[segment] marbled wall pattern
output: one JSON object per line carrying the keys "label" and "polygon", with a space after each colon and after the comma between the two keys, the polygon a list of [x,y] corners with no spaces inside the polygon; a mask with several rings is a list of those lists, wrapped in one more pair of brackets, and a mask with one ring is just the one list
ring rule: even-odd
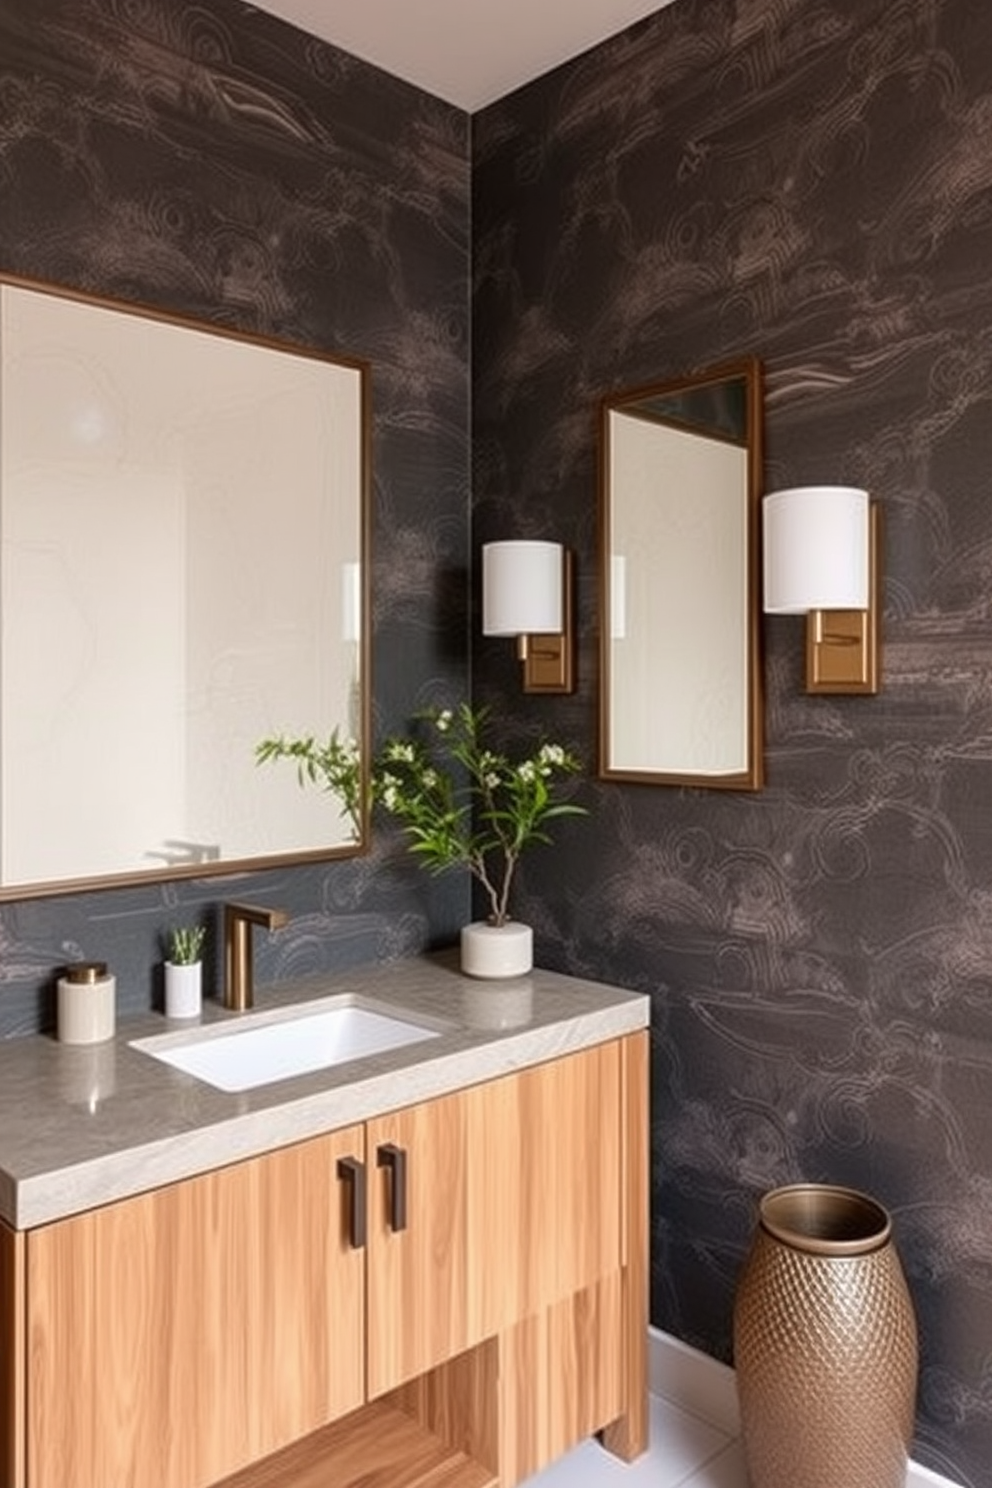
{"label": "marbled wall pattern", "polygon": [[[31,0],[0,0],[0,269],[369,360],[372,368],[373,438],[374,723],[378,731],[399,726],[418,705],[467,693],[466,571],[468,546],[469,122],[465,114],[236,0]],[[416,870],[396,841],[378,834],[375,855],[350,862],[0,905],[0,1037],[30,1031],[51,1022],[53,972],[71,958],[104,957],[116,971],[122,1008],[146,1008],[157,996],[162,930],[235,896],[286,907],[292,916],[287,930],[256,941],[259,982],[401,954],[451,937],[466,915],[467,887],[456,879],[435,882]]]}
{"label": "marbled wall pattern", "polygon": [[[992,1138],[984,1115],[990,1072],[990,698],[989,307],[992,14],[966,0],[681,0],[676,5],[500,104],[475,120],[475,432],[477,536],[559,534],[580,553],[581,687],[575,699],[522,701],[506,643],[480,645],[474,675],[518,731],[545,727],[595,754],[595,403],[605,389],[747,351],[766,363],[768,485],[821,478],[865,482],[885,505],[887,558],[884,681],[879,699],[807,700],[799,689],[799,639],[790,621],[767,624],[768,790],[753,798],[587,784],[592,821],[568,824],[525,863],[519,911],[535,923],[542,962],[649,989],[654,999],[654,1318],[662,1327],[726,1357],[732,1292],[760,1190],[776,1182],[819,1177],[867,1186],[892,1208],[923,1330],[918,1458],[973,1488],[992,1483]],[[170,0],[0,0],[0,267],[367,356],[374,365],[375,712],[379,729],[467,685],[468,121],[457,112],[232,0],[177,4]],[[148,1005],[161,926],[235,892],[291,908],[290,930],[259,945],[259,980],[398,953],[449,935],[464,916],[465,885],[419,875],[385,843],[370,859],[250,878],[31,901],[0,907],[0,1033],[26,1032],[44,1022],[51,971],[74,954],[109,956],[128,1006]]]}
{"label": "marbled wall pattern", "polygon": [[965,0],[683,0],[483,112],[473,123],[475,536],[557,536],[577,548],[582,639],[580,689],[572,700],[520,700],[514,663],[495,642],[482,645],[473,670],[477,692],[522,730],[544,726],[594,759],[596,746],[596,405],[604,392],[747,354],[760,356],[766,373],[766,488],[821,480],[867,486],[884,507],[886,553],[883,688],[878,698],[808,698],[801,689],[802,626],[785,618],[765,621],[767,788],[756,796],[589,782],[591,820],[527,863],[520,914],[536,923],[542,963],[649,990],[653,1000],[653,1322],[717,1356],[729,1359],[732,1295],[762,1190],[802,1178],[867,1187],[891,1209],[921,1324],[922,1361],[916,1458],[969,1488],[992,1486],[992,756],[992,416],[992,11]]}

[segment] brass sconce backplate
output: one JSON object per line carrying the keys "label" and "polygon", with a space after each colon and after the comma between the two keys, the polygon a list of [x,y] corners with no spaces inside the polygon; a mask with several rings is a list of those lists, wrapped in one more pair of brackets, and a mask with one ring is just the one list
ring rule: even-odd
{"label": "brass sconce backplate", "polygon": [[573,553],[568,549],[563,549],[562,586],[562,604],[563,632],[559,634],[533,634],[520,638],[520,656],[523,666],[523,691],[530,693],[571,693],[575,689],[573,571]]}
{"label": "brass sconce backplate", "polygon": [[879,504],[872,502],[869,509],[869,607],[867,611],[856,610],[812,611],[807,618],[806,643],[806,689],[808,693],[827,694],[876,694],[879,689],[879,612],[881,521]]}

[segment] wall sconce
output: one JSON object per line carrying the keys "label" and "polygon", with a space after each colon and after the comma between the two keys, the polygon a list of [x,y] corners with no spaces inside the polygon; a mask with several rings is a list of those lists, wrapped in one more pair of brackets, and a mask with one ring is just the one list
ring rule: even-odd
{"label": "wall sconce", "polygon": [[572,577],[572,553],[559,544],[540,541],[501,541],[482,545],[482,628],[484,635],[517,637],[518,656],[523,664],[523,688],[525,692],[569,693],[574,690],[574,655]]}
{"label": "wall sconce", "polygon": [[770,493],[763,500],[764,550],[764,610],[768,613],[807,613],[806,688],[809,693],[878,693],[879,651],[878,599],[880,552],[880,516],[878,504],[869,501],[868,492],[847,487],[826,486],[796,488]]}

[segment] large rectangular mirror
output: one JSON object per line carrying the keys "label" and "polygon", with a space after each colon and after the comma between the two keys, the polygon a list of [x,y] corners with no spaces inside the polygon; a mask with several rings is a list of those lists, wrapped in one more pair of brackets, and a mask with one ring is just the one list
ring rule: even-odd
{"label": "large rectangular mirror", "polygon": [[354,744],[356,769],[364,771],[368,716],[366,648],[368,373],[365,365],[7,278],[0,285],[0,898],[227,871],[350,854],[361,849],[366,828],[329,795],[299,789],[293,770],[258,768],[254,748],[263,737],[281,732],[339,736]]}
{"label": "large rectangular mirror", "polygon": [[762,782],[762,699],[759,660],[758,540],[761,463],[761,379],[758,361],[747,359],[677,381],[656,383],[609,396],[601,404],[601,620],[600,774],[605,778],[734,789],[758,789]]}

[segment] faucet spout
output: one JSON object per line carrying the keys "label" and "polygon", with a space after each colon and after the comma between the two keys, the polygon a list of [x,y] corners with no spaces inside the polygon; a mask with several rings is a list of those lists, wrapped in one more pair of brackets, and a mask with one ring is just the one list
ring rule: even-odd
{"label": "faucet spout", "polygon": [[280,928],[289,921],[286,911],[236,903],[226,903],[224,909],[225,980],[224,987],[224,1004],[230,1009],[243,1010],[253,1006],[252,926],[257,925],[269,930]]}

